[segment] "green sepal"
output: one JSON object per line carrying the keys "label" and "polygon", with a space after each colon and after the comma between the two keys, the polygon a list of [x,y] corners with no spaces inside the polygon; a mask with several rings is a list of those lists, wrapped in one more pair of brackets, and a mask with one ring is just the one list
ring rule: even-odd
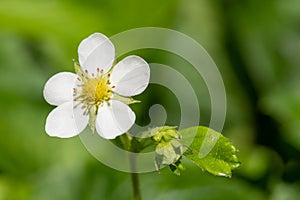
{"label": "green sepal", "polygon": [[74,68],[75,73],[79,75],[80,77],[83,72],[81,68],[81,67],[78,62],[74,61],[76,60],[74,59],[73,58]]}
{"label": "green sepal", "polygon": [[112,98],[113,100],[117,100],[127,105],[138,103],[141,103],[141,101],[133,99],[132,97],[126,97],[119,95],[115,93],[114,94]]}
{"label": "green sepal", "polygon": [[225,137],[221,134],[209,128],[200,126],[198,127],[193,127],[182,130],[180,132],[182,136],[182,144],[190,146],[188,150],[184,152],[184,156],[190,160],[198,166],[203,170],[208,172],[214,175],[220,176],[231,177],[232,171],[240,166],[240,163],[236,155],[237,150],[231,143],[229,139]]}

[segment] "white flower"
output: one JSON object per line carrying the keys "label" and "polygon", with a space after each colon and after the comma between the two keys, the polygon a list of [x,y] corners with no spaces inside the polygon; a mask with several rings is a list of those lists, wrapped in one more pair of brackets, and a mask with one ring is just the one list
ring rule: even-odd
{"label": "white flower", "polygon": [[104,138],[108,139],[112,139],[128,131],[135,122],[135,114],[128,105],[133,102],[131,96],[137,95],[144,91],[149,82],[150,74],[149,65],[141,58],[137,56],[128,56],[113,66],[115,55],[115,50],[111,41],[104,35],[100,33],[94,33],[80,43],[78,50],[80,67],[75,63],[76,74],[68,72],[62,72],[55,75],[50,78],[45,85],[44,90],[44,98],[48,103],[57,107],[51,111],[46,120],[46,131],[48,135],[64,138],[72,137],[77,135],[84,130],[88,123],[92,130],[96,129],[97,133]]}

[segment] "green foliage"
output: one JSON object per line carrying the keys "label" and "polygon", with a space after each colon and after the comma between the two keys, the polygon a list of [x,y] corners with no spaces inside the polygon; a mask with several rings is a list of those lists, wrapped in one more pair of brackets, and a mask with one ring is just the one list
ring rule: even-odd
{"label": "green foliage", "polygon": [[183,155],[188,158],[203,170],[205,170],[214,175],[231,177],[232,173],[230,172],[240,166],[239,162],[236,155],[237,151],[235,147],[231,143],[229,139],[225,137],[221,134],[207,127],[200,126],[198,127],[193,127],[182,130],[180,132],[184,140],[188,140],[191,136],[195,136],[188,150]]}
{"label": "green foliage", "polygon": [[158,169],[163,165],[169,165],[171,170],[177,175],[180,175],[180,170],[184,169],[181,161],[182,155],[183,155],[202,169],[214,175],[220,176],[231,177],[232,173],[232,170],[237,168],[241,165],[236,155],[237,151],[235,147],[231,144],[230,140],[219,133],[209,128],[201,126],[193,127],[178,131],[174,127],[164,126],[151,129],[147,132],[152,134],[152,138],[155,143],[155,150],[156,154],[155,161],[156,168]]}

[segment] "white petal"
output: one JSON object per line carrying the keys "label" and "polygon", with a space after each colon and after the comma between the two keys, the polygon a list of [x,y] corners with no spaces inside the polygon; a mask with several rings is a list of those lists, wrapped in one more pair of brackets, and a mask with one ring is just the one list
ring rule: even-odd
{"label": "white petal", "polygon": [[63,138],[67,138],[72,137],[77,135],[84,130],[88,123],[88,119],[89,119],[88,115],[83,115],[83,109],[79,106],[75,109],[73,109],[73,102],[67,102],[57,107],[51,111],[46,120],[46,125],[45,129],[48,135]]}
{"label": "white petal", "polygon": [[149,82],[150,76],[150,70],[149,66],[147,62],[141,58],[137,56],[128,56],[122,60],[118,63],[116,65],[113,69],[110,80],[113,86],[114,85],[115,87],[114,92],[124,96],[133,96],[139,94],[145,90]]}
{"label": "white petal", "polygon": [[113,100],[108,103],[111,105],[104,104],[103,106],[99,107],[97,116],[96,121],[96,129],[99,135],[106,139],[113,139],[118,136],[121,135],[129,130],[134,123],[135,121],[135,115],[134,113],[129,106],[119,101],[118,101]]}
{"label": "white petal", "polygon": [[67,72],[63,72],[56,74],[49,79],[46,83],[44,87],[44,92],[43,90],[44,97],[47,102],[52,105],[60,105],[66,102],[72,101],[73,97],[73,88],[74,88],[77,77],[77,75],[73,73]]}
{"label": "white petal", "polygon": [[81,66],[83,70],[88,70],[89,73],[97,73],[97,68],[102,69],[105,73],[109,70],[113,63],[115,55],[115,51],[114,46],[110,40],[104,35],[100,33],[94,33],[88,37],[83,40],[79,45],[78,49],[79,61]]}

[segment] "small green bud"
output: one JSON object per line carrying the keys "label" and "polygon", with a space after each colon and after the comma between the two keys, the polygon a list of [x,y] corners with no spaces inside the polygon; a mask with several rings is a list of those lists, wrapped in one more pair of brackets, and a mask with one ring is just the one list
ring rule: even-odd
{"label": "small green bud", "polygon": [[154,141],[159,142],[161,140],[162,136],[162,134],[158,132],[157,134],[156,134],[152,137]]}
{"label": "small green bud", "polygon": [[152,130],[152,138],[157,144],[155,150],[156,154],[155,163],[156,168],[159,169],[161,165],[169,165],[174,173],[178,175],[180,175],[180,170],[175,163],[179,160],[184,152],[184,146],[180,143],[179,138],[180,140],[181,136],[176,129],[176,127],[164,126],[165,127],[160,127],[153,129]]}
{"label": "small green bud", "polygon": [[180,139],[181,137],[179,133],[176,129],[176,127],[166,126],[162,126],[164,127],[159,127],[153,130],[152,135],[153,133],[152,139],[157,142],[161,142],[162,139],[165,142],[172,141],[170,140],[176,139]]}

